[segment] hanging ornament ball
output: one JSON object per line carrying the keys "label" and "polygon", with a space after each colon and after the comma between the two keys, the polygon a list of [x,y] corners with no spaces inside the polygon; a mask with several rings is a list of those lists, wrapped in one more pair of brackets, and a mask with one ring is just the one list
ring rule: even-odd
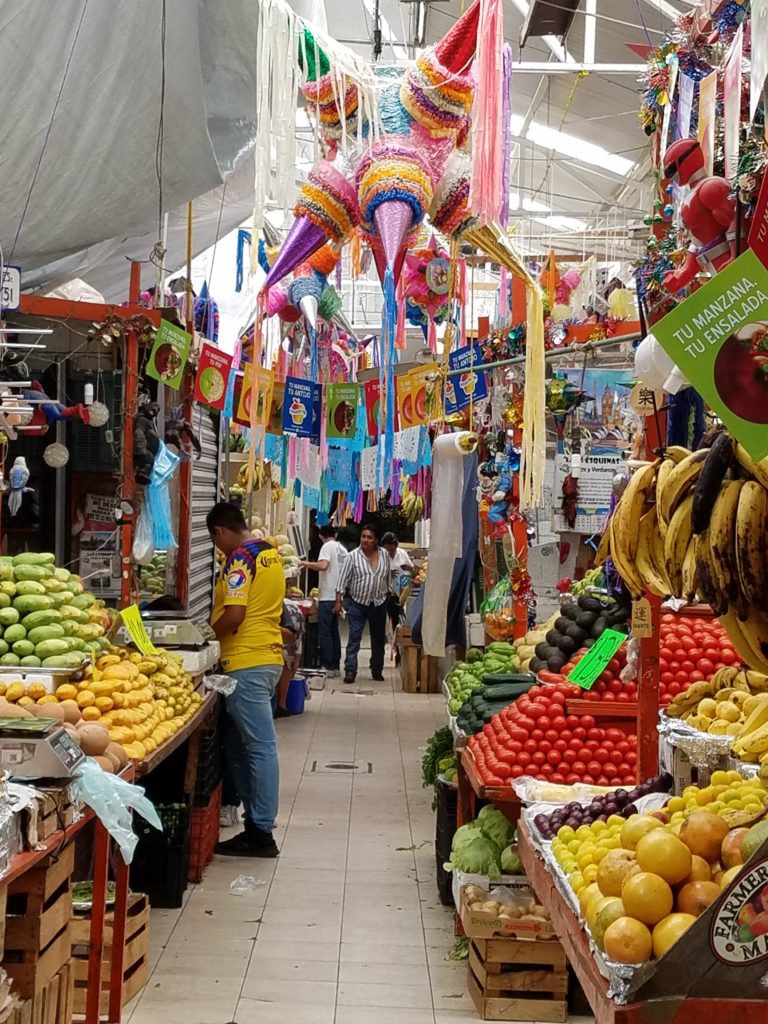
{"label": "hanging ornament ball", "polygon": [[672,195],[673,191],[673,186],[671,183],[666,186],[665,191],[667,195]]}
{"label": "hanging ornament ball", "polygon": [[657,245],[657,241],[653,236],[648,239],[647,245],[648,249],[656,249]]}
{"label": "hanging ornament ball", "polygon": [[655,209],[657,209],[661,208],[663,204],[661,200],[659,199],[655,199],[653,205]]}
{"label": "hanging ornament ball", "polygon": [[94,402],[88,409],[88,424],[93,427],[100,427],[105,425],[109,420],[109,411],[106,405],[100,402]]}
{"label": "hanging ornament ball", "polygon": [[643,217],[643,221],[644,225],[649,226],[653,223],[653,219],[651,215],[647,215]]}
{"label": "hanging ornament ball", "polygon": [[69,460],[69,451],[65,446],[59,443],[52,443],[45,448],[43,452],[43,460],[49,466],[57,469],[66,465]]}
{"label": "hanging ornament ball", "polygon": [[659,214],[655,214],[653,220],[654,223],[662,223],[663,221],[663,217]]}
{"label": "hanging ornament ball", "polygon": [[666,204],[663,210],[665,217],[672,217],[674,213],[674,206],[671,204]]}

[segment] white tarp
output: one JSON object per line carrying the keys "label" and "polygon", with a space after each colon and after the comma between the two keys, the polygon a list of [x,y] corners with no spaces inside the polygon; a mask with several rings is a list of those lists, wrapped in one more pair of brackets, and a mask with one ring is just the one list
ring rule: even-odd
{"label": "white tarp", "polygon": [[[0,159],[0,238],[5,262],[22,265],[24,288],[49,288],[80,276],[111,300],[125,298],[128,274],[126,257],[146,261],[159,238],[156,157],[161,91],[161,0],[0,0],[0,85],[4,128]],[[202,197],[195,205],[195,253],[213,243],[221,213],[220,235],[247,218],[253,204],[253,174],[248,165],[254,137],[256,36],[259,0],[166,0],[167,11],[163,159],[163,210],[172,212],[166,266],[179,266],[185,257],[185,202]],[[301,16],[323,19],[322,0],[302,0],[293,6]],[[146,262],[141,280],[145,287],[155,281],[155,267]],[[224,206],[218,186],[228,180]]]}

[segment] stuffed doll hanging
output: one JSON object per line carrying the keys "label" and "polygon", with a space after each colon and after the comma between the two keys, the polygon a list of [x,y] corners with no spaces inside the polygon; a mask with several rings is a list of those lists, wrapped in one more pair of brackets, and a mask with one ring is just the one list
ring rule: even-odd
{"label": "stuffed doll hanging", "polygon": [[159,407],[156,402],[146,401],[139,407],[136,418],[134,430],[134,470],[136,482],[141,485],[146,486],[150,481],[155,458],[160,446],[160,439],[156,426],[156,418],[159,412]]}

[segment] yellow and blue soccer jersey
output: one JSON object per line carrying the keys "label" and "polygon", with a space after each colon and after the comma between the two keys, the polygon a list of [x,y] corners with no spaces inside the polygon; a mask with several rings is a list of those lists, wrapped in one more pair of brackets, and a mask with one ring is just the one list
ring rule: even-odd
{"label": "yellow and blue soccer jersey", "polygon": [[245,606],[246,612],[245,619],[234,633],[221,638],[221,659],[224,670],[239,670],[261,665],[281,665],[283,661],[283,642],[279,625],[285,592],[285,579],[281,560],[277,550],[256,539],[243,543],[227,560],[216,588],[212,618],[214,624],[228,606]]}

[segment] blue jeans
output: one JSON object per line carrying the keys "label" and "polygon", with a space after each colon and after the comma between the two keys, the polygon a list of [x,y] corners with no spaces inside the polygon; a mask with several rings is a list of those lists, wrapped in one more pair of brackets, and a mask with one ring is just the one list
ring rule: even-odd
{"label": "blue jeans", "polygon": [[333,613],[335,601],[318,601],[318,627],[322,667],[328,670],[339,671],[341,658],[341,644],[339,630],[339,616]]}
{"label": "blue jeans", "polygon": [[373,676],[379,676],[383,673],[386,637],[387,602],[377,605],[364,605],[350,599],[347,610],[349,630],[349,635],[345,660],[345,676],[355,677],[358,669],[358,656],[365,624],[368,623],[370,632],[371,650],[370,668]]}
{"label": "blue jeans", "polygon": [[235,690],[226,699],[227,711],[236,726],[230,758],[239,796],[242,800],[249,820],[264,831],[271,832],[274,828],[278,809],[279,791],[279,763],[271,702],[282,670],[282,665],[265,665],[227,672],[238,681]]}

